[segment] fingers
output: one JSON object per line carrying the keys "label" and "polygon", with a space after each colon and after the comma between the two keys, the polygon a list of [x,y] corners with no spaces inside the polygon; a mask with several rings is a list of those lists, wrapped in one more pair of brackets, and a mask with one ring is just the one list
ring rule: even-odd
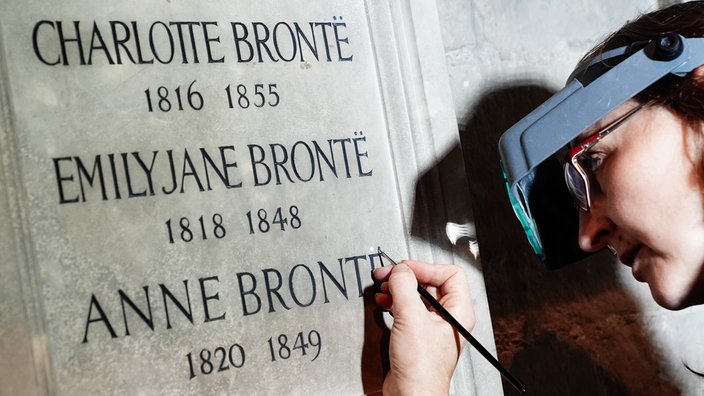
{"label": "fingers", "polygon": [[429,286],[425,287],[430,291],[437,288],[434,294],[440,299],[442,304],[448,308],[466,304],[471,298],[470,292],[464,272],[459,266],[451,265],[432,264],[415,261],[404,261],[413,271],[419,283]]}
{"label": "fingers", "polygon": [[[436,296],[455,293],[459,296],[470,298],[469,290],[466,284],[466,279],[463,271],[460,267],[452,265],[432,264],[416,261],[412,261],[404,260],[395,268],[399,268],[400,264],[405,264],[403,268],[410,268],[415,276],[417,282]],[[386,266],[384,267],[376,268],[373,273],[374,278],[378,282],[388,281],[390,276],[395,270],[393,266]],[[437,287],[438,291],[434,291]]]}
{"label": "fingers", "polygon": [[[463,276],[461,269],[455,266],[449,265],[431,264],[418,261],[403,260],[402,263],[410,267],[418,280],[418,282],[424,285],[437,286],[441,286],[451,277],[459,273]],[[375,268],[373,274],[376,281],[387,281],[389,277],[394,270],[394,266],[386,266]]]}
{"label": "fingers", "polygon": [[398,315],[400,310],[402,315],[406,312],[413,314],[419,314],[421,309],[427,310],[423,301],[417,291],[418,283],[414,272],[403,262],[395,266],[388,266],[375,269],[373,274],[376,281],[379,285],[379,292],[375,294],[375,299],[378,305],[387,310],[393,311],[394,315]]}
{"label": "fingers", "polygon": [[382,282],[380,292],[375,295],[375,299],[378,305],[384,309],[392,310],[396,316],[399,310],[407,310],[413,314],[414,310],[424,309],[426,311],[425,305],[417,292],[418,283],[428,290],[447,310],[469,329],[473,328],[475,321],[468,284],[463,269],[454,265],[431,264],[417,261],[408,261],[404,260],[396,266],[387,266],[375,269],[373,275],[378,282]]}
{"label": "fingers", "polygon": [[414,273],[405,263],[400,263],[394,267],[388,278],[388,290],[392,298],[392,304],[391,308],[395,316],[400,315],[418,315],[427,310],[420,296],[417,291],[418,282]]}
{"label": "fingers", "polygon": [[380,281],[386,281],[391,273],[393,269],[393,266],[382,266],[384,267],[379,267],[374,269],[373,272],[373,276],[375,280]]}
{"label": "fingers", "polygon": [[374,296],[376,304],[382,308],[387,311],[391,310],[392,303],[392,299],[391,295],[388,290],[388,283],[384,282],[384,283],[380,284],[378,290]]}
{"label": "fingers", "polygon": [[455,281],[460,278],[464,279],[464,274],[460,267],[454,265],[432,264],[418,261],[404,260],[403,262],[412,269],[419,283],[442,288],[449,280],[451,284]]}

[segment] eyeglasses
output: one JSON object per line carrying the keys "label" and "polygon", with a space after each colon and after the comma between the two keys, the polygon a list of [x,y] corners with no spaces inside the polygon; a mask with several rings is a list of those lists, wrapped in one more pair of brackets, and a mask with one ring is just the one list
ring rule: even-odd
{"label": "eyeglasses", "polygon": [[585,168],[580,162],[584,157],[584,154],[588,152],[594,145],[625,122],[645,105],[640,104],[623,115],[600,130],[594,133],[570,150],[566,158],[564,169],[565,182],[578,207],[585,212],[589,212],[591,204],[590,195],[590,187],[589,176]]}

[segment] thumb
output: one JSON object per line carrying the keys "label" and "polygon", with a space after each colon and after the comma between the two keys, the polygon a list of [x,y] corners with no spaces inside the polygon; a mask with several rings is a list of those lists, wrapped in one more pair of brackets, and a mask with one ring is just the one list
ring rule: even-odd
{"label": "thumb", "polygon": [[422,301],[420,296],[417,291],[418,283],[414,273],[405,263],[398,263],[393,269],[388,281],[389,289],[393,299],[392,310],[395,316],[407,314],[412,316],[416,311],[425,310],[425,306]]}

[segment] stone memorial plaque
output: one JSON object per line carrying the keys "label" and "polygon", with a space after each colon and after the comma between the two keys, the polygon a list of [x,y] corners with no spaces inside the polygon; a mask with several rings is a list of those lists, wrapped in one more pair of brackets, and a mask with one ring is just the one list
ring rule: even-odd
{"label": "stone memorial plaque", "polygon": [[[0,5],[1,183],[2,312],[0,341],[2,394],[93,394],[367,394],[379,391],[383,375],[383,327],[365,294],[371,284],[370,271],[381,264],[375,248],[380,245],[393,256],[452,262],[465,261],[430,237],[411,238],[417,177],[440,159],[445,146],[456,143],[452,106],[448,101],[441,48],[433,4],[381,1],[216,1],[212,2],[130,1],[117,3],[74,0],[59,3],[9,0]],[[431,205],[444,207],[442,194]]]}

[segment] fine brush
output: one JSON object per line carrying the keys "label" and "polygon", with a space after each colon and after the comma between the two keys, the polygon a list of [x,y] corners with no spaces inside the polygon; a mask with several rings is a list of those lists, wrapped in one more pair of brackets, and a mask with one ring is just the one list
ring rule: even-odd
{"label": "fine brush", "polygon": [[[511,383],[511,385],[521,393],[526,393],[526,389],[517,378],[516,378],[478,341],[471,335],[469,331],[456,320],[430,293],[419,284],[417,290],[423,299],[459,333],[491,364],[498,370],[505,379]],[[392,265],[396,266],[398,264],[386,254],[379,245],[378,253],[389,261]]]}

